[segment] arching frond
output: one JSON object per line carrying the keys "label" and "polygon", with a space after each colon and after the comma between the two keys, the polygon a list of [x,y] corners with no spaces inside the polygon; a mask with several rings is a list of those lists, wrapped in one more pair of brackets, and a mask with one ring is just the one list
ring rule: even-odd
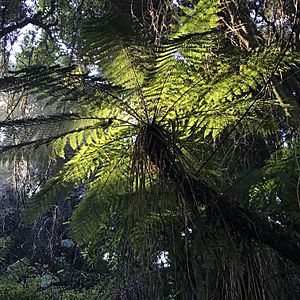
{"label": "arching frond", "polygon": [[[123,127],[115,129],[109,128],[110,134],[103,134],[103,128],[100,137],[99,134],[99,126],[96,131],[94,128],[92,132],[86,130],[85,134],[84,145],[80,145],[80,149],[64,166],[56,175],[49,180],[44,188],[35,195],[32,198],[27,209],[26,219],[31,220],[44,213],[53,205],[64,197],[60,197],[61,193],[65,194],[84,184],[86,184],[90,181],[94,181],[97,176],[104,172],[110,179],[110,174],[114,168],[118,167],[116,170],[118,171],[120,167],[115,165],[116,161],[120,160],[123,158],[126,145],[130,145],[132,134],[128,135],[128,129]],[[93,193],[98,190],[92,190]]]}

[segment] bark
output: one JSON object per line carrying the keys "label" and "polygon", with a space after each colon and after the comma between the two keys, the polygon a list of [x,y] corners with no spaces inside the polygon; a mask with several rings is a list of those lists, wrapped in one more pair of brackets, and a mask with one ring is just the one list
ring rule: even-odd
{"label": "bark", "polygon": [[55,10],[57,5],[55,0],[51,0],[50,5],[49,11],[46,13],[39,11],[33,15],[24,19],[21,21],[15,21],[14,24],[8,25],[9,26],[4,26],[4,20],[2,20],[2,24],[0,32],[0,38],[2,38],[11,33],[21,29],[28,25],[29,24],[35,25],[45,30],[51,38],[51,35],[50,28],[56,25],[57,25],[57,20],[53,23],[47,23],[46,20],[49,17],[53,14]]}
{"label": "bark", "polygon": [[198,179],[188,172],[183,164],[177,159],[170,149],[167,135],[157,125],[148,125],[145,131],[145,151],[152,163],[179,187],[192,213],[194,218],[199,218],[198,205],[205,205],[209,214],[216,218],[222,223],[229,228],[232,233],[238,233],[243,236],[257,240],[271,247],[276,250],[283,256],[289,259],[300,266],[300,240],[293,238],[279,225],[270,222],[253,211],[248,208],[241,207],[239,204],[232,200],[227,196],[218,194],[216,191],[203,182]]}
{"label": "bark", "polygon": [[54,24],[46,24],[42,21],[37,18],[31,17],[33,18],[27,18],[22,21],[12,25],[10,25],[1,29],[0,32],[0,38],[2,38],[11,33],[23,28],[29,24],[35,25],[43,29],[49,34],[50,34],[50,30],[49,32],[50,27],[56,25]]}
{"label": "bark", "polygon": [[222,0],[221,3],[223,8],[223,12],[221,14],[221,18],[224,24],[232,33],[234,37],[237,37],[240,47],[245,50],[249,51],[259,45],[259,33],[256,26],[253,22],[250,17],[250,12],[247,7],[245,2],[243,5],[238,5],[233,1]]}

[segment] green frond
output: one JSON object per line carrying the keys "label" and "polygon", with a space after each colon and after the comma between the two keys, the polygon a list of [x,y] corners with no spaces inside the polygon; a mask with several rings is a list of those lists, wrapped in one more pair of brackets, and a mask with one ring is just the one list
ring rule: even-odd
{"label": "green frond", "polygon": [[180,36],[180,35],[184,34],[207,32],[217,27],[219,18],[217,14],[221,11],[220,1],[208,1],[202,0],[197,2],[197,3],[193,5],[193,9],[187,7],[181,6],[182,9],[185,15],[179,19],[178,24],[179,22],[179,28],[176,34]]}
{"label": "green frond", "polygon": [[76,146],[74,150],[81,146],[87,138],[104,129],[111,125],[113,119],[107,118],[99,118],[95,116],[81,116],[73,114],[62,114],[60,115],[39,116],[35,118],[27,118],[0,122],[0,128],[4,128],[5,136],[3,140],[3,144],[0,148],[1,158],[4,162],[6,158],[12,159],[14,157],[20,156],[27,157],[26,153],[30,154],[31,152],[27,149],[35,149],[45,145],[53,147],[53,158],[57,155],[64,158],[64,149],[68,141],[73,140],[72,144],[74,147],[74,139],[76,139]]}
{"label": "green frond", "polygon": [[103,224],[108,224],[110,220],[108,216],[122,207],[124,201],[130,201],[130,197],[128,193],[129,185],[128,175],[129,167],[120,169],[119,164],[123,164],[124,165],[126,158],[118,157],[118,159],[110,159],[109,165],[104,165],[100,171],[95,175],[96,179],[91,183],[87,185],[84,197],[77,207],[71,219],[71,228],[72,234],[78,243],[83,243],[95,240],[95,236]]}
{"label": "green frond", "polygon": [[[103,129],[101,135],[93,129],[91,133],[85,127],[84,132],[85,136],[83,141],[87,145],[80,145],[80,149],[63,167],[58,173],[51,178],[41,190],[31,198],[25,213],[27,221],[31,221],[36,218],[42,215],[59,200],[66,199],[66,195],[77,187],[83,186],[96,176],[100,176],[101,172],[107,172],[108,176],[113,169],[109,169],[117,166],[114,164],[115,160],[122,160],[126,146],[131,143],[131,139],[124,139],[128,131],[126,127],[120,127],[115,129],[111,128]],[[58,147],[55,153],[62,156],[64,155],[63,150],[59,145],[65,146],[65,142],[57,141],[58,145],[53,145]],[[104,130],[108,130],[109,134],[104,134]],[[97,130],[101,129],[97,125]],[[59,153],[60,148],[62,152]]]}
{"label": "green frond", "polygon": [[[82,113],[82,108],[86,109],[86,104],[92,105],[94,102],[99,108],[102,102],[106,101],[111,98],[119,97],[119,87],[110,85],[104,77],[96,76],[90,76],[77,71],[75,66],[68,67],[54,66],[49,67],[41,66],[34,66],[13,72],[12,76],[4,77],[0,79],[0,90],[5,93],[14,93],[23,97],[28,96],[34,96],[33,102],[33,106],[37,103],[44,114],[54,114],[58,111],[69,111]],[[80,105],[81,109],[79,110]]]}
{"label": "green frond", "polygon": [[138,45],[143,42],[139,37],[142,29],[139,24],[126,15],[118,15],[112,16],[108,15],[101,18],[92,20],[86,23],[85,29],[83,32],[83,37],[87,46],[87,55],[95,57],[94,63],[99,67],[100,71],[109,81],[126,89],[139,88],[143,82],[143,60],[145,48]]}

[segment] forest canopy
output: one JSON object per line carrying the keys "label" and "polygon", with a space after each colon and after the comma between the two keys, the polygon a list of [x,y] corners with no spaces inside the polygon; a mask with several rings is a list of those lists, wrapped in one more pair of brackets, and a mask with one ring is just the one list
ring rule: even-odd
{"label": "forest canopy", "polygon": [[1,163],[0,296],[5,299],[265,299],[300,299],[300,144],[299,137],[300,115],[300,5],[298,0],[161,1],[53,0],[9,1],[1,0],[0,5],[1,72],[0,83],[0,157]]}

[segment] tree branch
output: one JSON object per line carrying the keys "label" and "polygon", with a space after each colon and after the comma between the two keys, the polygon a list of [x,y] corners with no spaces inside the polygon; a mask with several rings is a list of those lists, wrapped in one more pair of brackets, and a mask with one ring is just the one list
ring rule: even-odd
{"label": "tree branch", "polygon": [[[14,24],[4,27],[0,30],[0,38],[2,38],[9,34],[13,32],[21,29],[25,27],[29,24],[31,24],[39,27],[45,30],[51,38],[51,35],[50,28],[56,25],[57,25],[57,20],[56,22],[47,24],[47,23],[43,21],[49,16],[50,12],[49,12],[44,16],[43,17],[41,12],[37,12],[37,13],[30,17],[24,19],[23,21],[17,22]],[[51,12],[53,13],[53,8],[51,8]]]}

